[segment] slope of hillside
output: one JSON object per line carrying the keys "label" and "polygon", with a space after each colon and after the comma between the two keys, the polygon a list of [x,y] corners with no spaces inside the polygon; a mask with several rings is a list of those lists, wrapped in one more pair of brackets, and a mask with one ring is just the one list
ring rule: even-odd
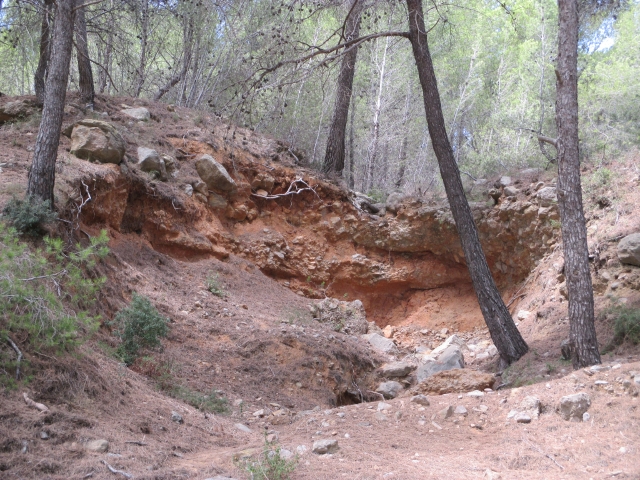
{"label": "slope of hillside", "polygon": [[[87,117],[111,122],[126,140],[125,162],[119,165],[92,163],[69,154],[70,141],[63,136],[57,168],[56,202],[64,218],[56,232],[81,242],[107,228],[111,255],[98,267],[108,280],[98,299],[105,322],[99,333],[80,348],[80,355],[59,359],[25,350],[33,380],[0,396],[0,472],[7,478],[117,478],[103,462],[141,478],[210,478],[223,474],[246,479],[242,458],[259,453],[266,433],[276,435],[285,449],[301,453],[293,478],[499,478],[582,478],[586,475],[637,478],[638,413],[637,409],[638,348],[626,344],[612,349],[604,371],[574,373],[560,357],[560,342],[568,335],[557,208],[541,192],[555,186],[552,172],[514,172],[509,189],[493,188],[494,178],[472,186],[473,208],[490,265],[532,352],[493,381],[496,390],[477,398],[458,393],[429,397],[429,407],[410,402],[417,377],[412,372],[401,380],[402,393],[379,412],[377,386],[387,378],[378,367],[396,360],[415,366],[452,333],[456,333],[469,371],[496,372],[496,360],[472,290],[450,214],[441,198],[405,198],[398,195],[382,206],[324,179],[304,165],[302,155],[285,144],[192,111],[125,98],[99,98],[96,112],[82,112],[71,99],[64,115],[67,127]],[[585,171],[590,241],[593,251],[599,339],[604,347],[612,337],[610,306],[613,301],[631,306],[639,304],[640,268],[618,263],[615,248],[621,236],[640,230],[637,154],[607,166],[612,174],[605,183],[597,171]],[[134,291],[145,296],[172,322],[162,349],[147,352],[128,369],[111,355],[118,342],[106,321],[129,302]],[[0,127],[0,207],[24,190],[38,119],[37,115]],[[360,300],[369,320],[350,331],[342,324],[315,320],[312,306],[326,297],[347,301]],[[225,194],[202,187],[197,162],[204,153],[222,163],[236,187]],[[590,422],[564,422],[555,411],[561,396],[583,390],[591,396]],[[150,148],[173,159],[174,173],[144,172],[138,162],[138,147]],[[506,417],[532,394],[542,401],[542,416],[525,425]],[[206,413],[189,405],[189,394],[226,398],[225,414]],[[394,346],[388,354],[372,348],[360,333],[383,333]],[[309,452],[318,438],[338,439],[340,451],[327,456]],[[121,111],[128,105],[148,108],[150,121],[135,121]],[[51,409],[43,414],[25,404],[23,392]],[[89,440],[108,440],[107,452],[90,452]],[[463,405],[467,411],[445,418],[442,409]]]}

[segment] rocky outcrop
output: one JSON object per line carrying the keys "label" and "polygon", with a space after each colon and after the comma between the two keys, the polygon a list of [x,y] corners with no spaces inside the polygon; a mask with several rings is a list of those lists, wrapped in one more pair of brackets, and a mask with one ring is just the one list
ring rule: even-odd
{"label": "rocky outcrop", "polygon": [[617,250],[618,259],[622,263],[636,266],[640,266],[640,233],[635,233],[625,237],[618,243]]}
{"label": "rocky outcrop", "polygon": [[109,163],[118,164],[122,161],[125,151],[125,142],[121,134],[117,131],[115,127],[109,123],[97,120],[88,119],[77,122],[63,132],[71,138],[71,145],[70,152],[77,157],[85,160],[96,161],[100,163]]}
{"label": "rocky outcrop", "polygon": [[138,147],[137,151],[138,157],[138,166],[142,171],[151,173],[155,172],[161,180],[167,180],[167,172],[165,163],[156,150],[144,147]]}
{"label": "rocky outcrop", "polygon": [[327,298],[322,301],[312,306],[311,311],[314,318],[322,323],[327,323],[331,324],[334,330],[350,334],[365,334],[368,330],[368,325],[364,308],[361,301],[356,300],[352,302],[341,301],[337,299]]}
{"label": "rocky outcrop", "polygon": [[440,372],[453,369],[463,369],[465,366],[463,353],[458,345],[450,345],[436,358],[431,358],[427,360],[417,369],[416,373],[418,382],[422,382],[437,373]]}
{"label": "rocky outcrop", "polygon": [[150,120],[150,113],[148,109],[144,107],[136,107],[132,108],[128,108],[121,111],[126,116],[139,121],[146,121]]}
{"label": "rocky outcrop", "polygon": [[25,118],[35,113],[38,109],[35,103],[35,101],[29,98],[21,98],[0,105],[0,124],[10,121],[13,121]]}
{"label": "rocky outcrop", "polygon": [[412,391],[414,394],[418,393],[430,395],[441,395],[447,393],[461,393],[475,391],[481,391],[487,388],[492,388],[496,380],[493,375],[478,371],[469,369],[454,369],[436,373],[417,385]]}

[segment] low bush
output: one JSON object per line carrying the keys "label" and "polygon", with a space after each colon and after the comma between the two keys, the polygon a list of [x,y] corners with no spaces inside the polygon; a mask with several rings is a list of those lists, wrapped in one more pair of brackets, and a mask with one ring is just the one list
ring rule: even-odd
{"label": "low bush", "polygon": [[167,337],[168,329],[168,319],[162,316],[146,297],[134,293],[130,305],[119,312],[115,317],[113,322],[116,326],[116,334],[121,338],[122,342],[118,348],[118,353],[121,359],[129,366],[134,362],[142,348],[153,348],[161,345],[161,338]]}
{"label": "low bush", "polygon": [[19,233],[32,236],[37,236],[43,233],[43,226],[53,221],[57,218],[57,214],[51,210],[49,201],[43,201],[37,198],[29,196],[22,200],[14,196],[7,204],[2,212],[8,223],[16,229]]}
{"label": "low bush", "polygon": [[219,297],[225,297],[226,293],[222,284],[217,274],[213,274],[208,277],[206,282],[207,288],[211,293]]}
{"label": "low bush", "polygon": [[252,458],[245,461],[244,468],[249,474],[249,480],[289,480],[298,463],[298,455],[288,458],[283,455],[282,448],[277,442],[269,442],[265,436],[265,441],[262,452],[256,458]]}
{"label": "low bush", "polygon": [[614,334],[613,343],[619,345],[627,341],[635,345],[640,344],[640,309],[621,305],[619,305],[612,308],[611,312],[614,318],[613,326],[614,328]]}

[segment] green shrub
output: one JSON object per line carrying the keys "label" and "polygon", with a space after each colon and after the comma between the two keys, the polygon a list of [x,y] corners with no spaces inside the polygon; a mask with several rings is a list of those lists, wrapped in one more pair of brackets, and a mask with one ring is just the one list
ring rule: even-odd
{"label": "green shrub", "polygon": [[206,283],[207,289],[213,294],[219,297],[225,297],[226,293],[217,274],[213,274],[208,277]]}
{"label": "green shrub", "polygon": [[49,201],[43,201],[35,197],[27,197],[23,201],[14,196],[7,204],[3,210],[3,214],[7,219],[10,225],[14,227],[19,233],[32,236],[37,236],[42,234],[43,226],[53,221],[57,218],[57,214],[51,210]]}
{"label": "green shrub", "polygon": [[162,316],[147,298],[134,293],[133,298],[130,305],[119,312],[113,320],[117,327],[116,334],[121,338],[122,342],[118,348],[118,354],[127,365],[131,365],[136,359],[141,348],[153,348],[160,345],[160,339],[166,337],[168,330],[168,319]]}
{"label": "green shrub", "polygon": [[621,305],[617,305],[610,310],[614,317],[614,337],[612,343],[619,345],[627,341],[628,341],[634,345],[640,344],[640,309]]}
{"label": "green shrub", "polygon": [[0,222],[0,338],[11,333],[19,333],[21,338],[26,338],[26,342],[36,348],[51,347],[59,350],[74,346],[79,339],[78,329],[84,328],[90,331],[98,327],[98,317],[91,316],[87,311],[94,304],[97,293],[106,280],[91,274],[96,260],[107,255],[108,238],[105,231],[92,239],[89,246],[76,245],[74,251],[64,251],[62,239],[44,238],[45,248],[31,251],[19,238],[17,231]]}
{"label": "green shrub", "polygon": [[265,441],[262,452],[255,458],[247,460],[244,464],[244,468],[249,474],[249,480],[289,480],[291,474],[296,468],[298,461],[297,455],[288,460],[282,456],[281,447],[277,442],[269,442],[265,436]]}
{"label": "green shrub", "polygon": [[195,391],[183,386],[176,386],[167,390],[166,390],[169,395],[186,403],[204,412],[211,412],[220,414],[228,412],[227,402],[226,398],[219,396],[215,390],[212,390],[209,394],[205,394]]}

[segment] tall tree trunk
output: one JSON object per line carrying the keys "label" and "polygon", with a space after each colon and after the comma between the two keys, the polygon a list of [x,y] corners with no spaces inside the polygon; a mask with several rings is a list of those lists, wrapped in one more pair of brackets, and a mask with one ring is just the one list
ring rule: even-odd
{"label": "tall tree trunk", "polygon": [[44,103],[41,122],[35,146],[33,160],[28,178],[27,195],[40,198],[44,201],[49,201],[52,209],[54,204],[55,165],[60,136],[73,41],[74,8],[77,0],[58,0],[53,31],[49,69],[45,85]]}
{"label": "tall tree trunk", "polygon": [[356,103],[355,98],[356,97],[352,96],[351,105],[350,120],[349,143],[349,166],[347,184],[349,188],[353,190],[355,185],[354,171],[355,169],[355,133],[354,122],[356,111]]}
{"label": "tall tree trunk", "polygon": [[556,121],[558,133],[558,201],[560,213],[565,265],[564,269],[568,294],[570,330],[570,346],[573,368],[579,368],[601,362],[595,331],[593,291],[589,265],[587,235],[582,202],[579,151],[578,118],[577,61],[578,27],[577,0],[558,0],[559,16],[557,78]]}
{"label": "tall tree trunk", "polygon": [[380,122],[381,106],[385,75],[387,54],[389,45],[389,37],[386,37],[383,51],[382,62],[378,65],[379,75],[379,79],[373,121],[373,125],[372,138],[369,153],[367,175],[367,191],[371,190],[374,187],[378,149],[379,134]]}
{"label": "tall tree trunk", "polygon": [[53,0],[45,0],[44,3],[41,27],[40,44],[39,59],[36,71],[34,75],[34,85],[35,93],[39,103],[41,106],[44,102],[45,82],[47,74],[47,67],[50,53],[51,28],[53,20],[52,14]]}
{"label": "tall tree trunk", "polygon": [[[352,47],[343,57],[337,83],[337,87],[333,118],[330,127],[322,169],[325,173],[334,172],[340,175],[344,169],[345,149],[345,134],[351,98],[357,55],[357,47]],[[353,0],[352,7],[345,23],[345,40],[350,40],[359,37],[363,0]]]}
{"label": "tall tree trunk", "polygon": [[509,364],[519,359],[528,349],[500,295],[490,271],[480,243],[477,229],[468,203],[465,196],[459,172],[447,134],[434,70],[428,47],[421,0],[407,0],[409,18],[410,38],[423,92],[425,110],[430,135],[453,216],[457,227],[466,261],[482,313],[496,347],[504,364]]}
{"label": "tall tree trunk", "polygon": [[[111,68],[112,55],[113,45],[113,29],[109,29],[107,36],[106,45],[102,59],[102,67],[99,71],[98,78],[98,89],[100,94],[104,93],[107,86],[108,74]],[[110,10],[113,11],[113,0],[110,0]],[[111,18],[114,22],[113,14],[112,14]]]}
{"label": "tall tree trunk", "polygon": [[93,76],[89,54],[85,11],[84,7],[78,9],[76,13],[75,24],[76,29],[75,33],[79,79],[80,101],[84,104],[91,110],[93,110],[95,93]]}
{"label": "tall tree trunk", "polygon": [[141,5],[141,25],[140,46],[141,50],[140,54],[139,65],[137,71],[137,77],[134,95],[136,98],[140,95],[145,79],[145,71],[147,59],[148,34],[149,26],[149,5],[148,0],[142,0]]}

